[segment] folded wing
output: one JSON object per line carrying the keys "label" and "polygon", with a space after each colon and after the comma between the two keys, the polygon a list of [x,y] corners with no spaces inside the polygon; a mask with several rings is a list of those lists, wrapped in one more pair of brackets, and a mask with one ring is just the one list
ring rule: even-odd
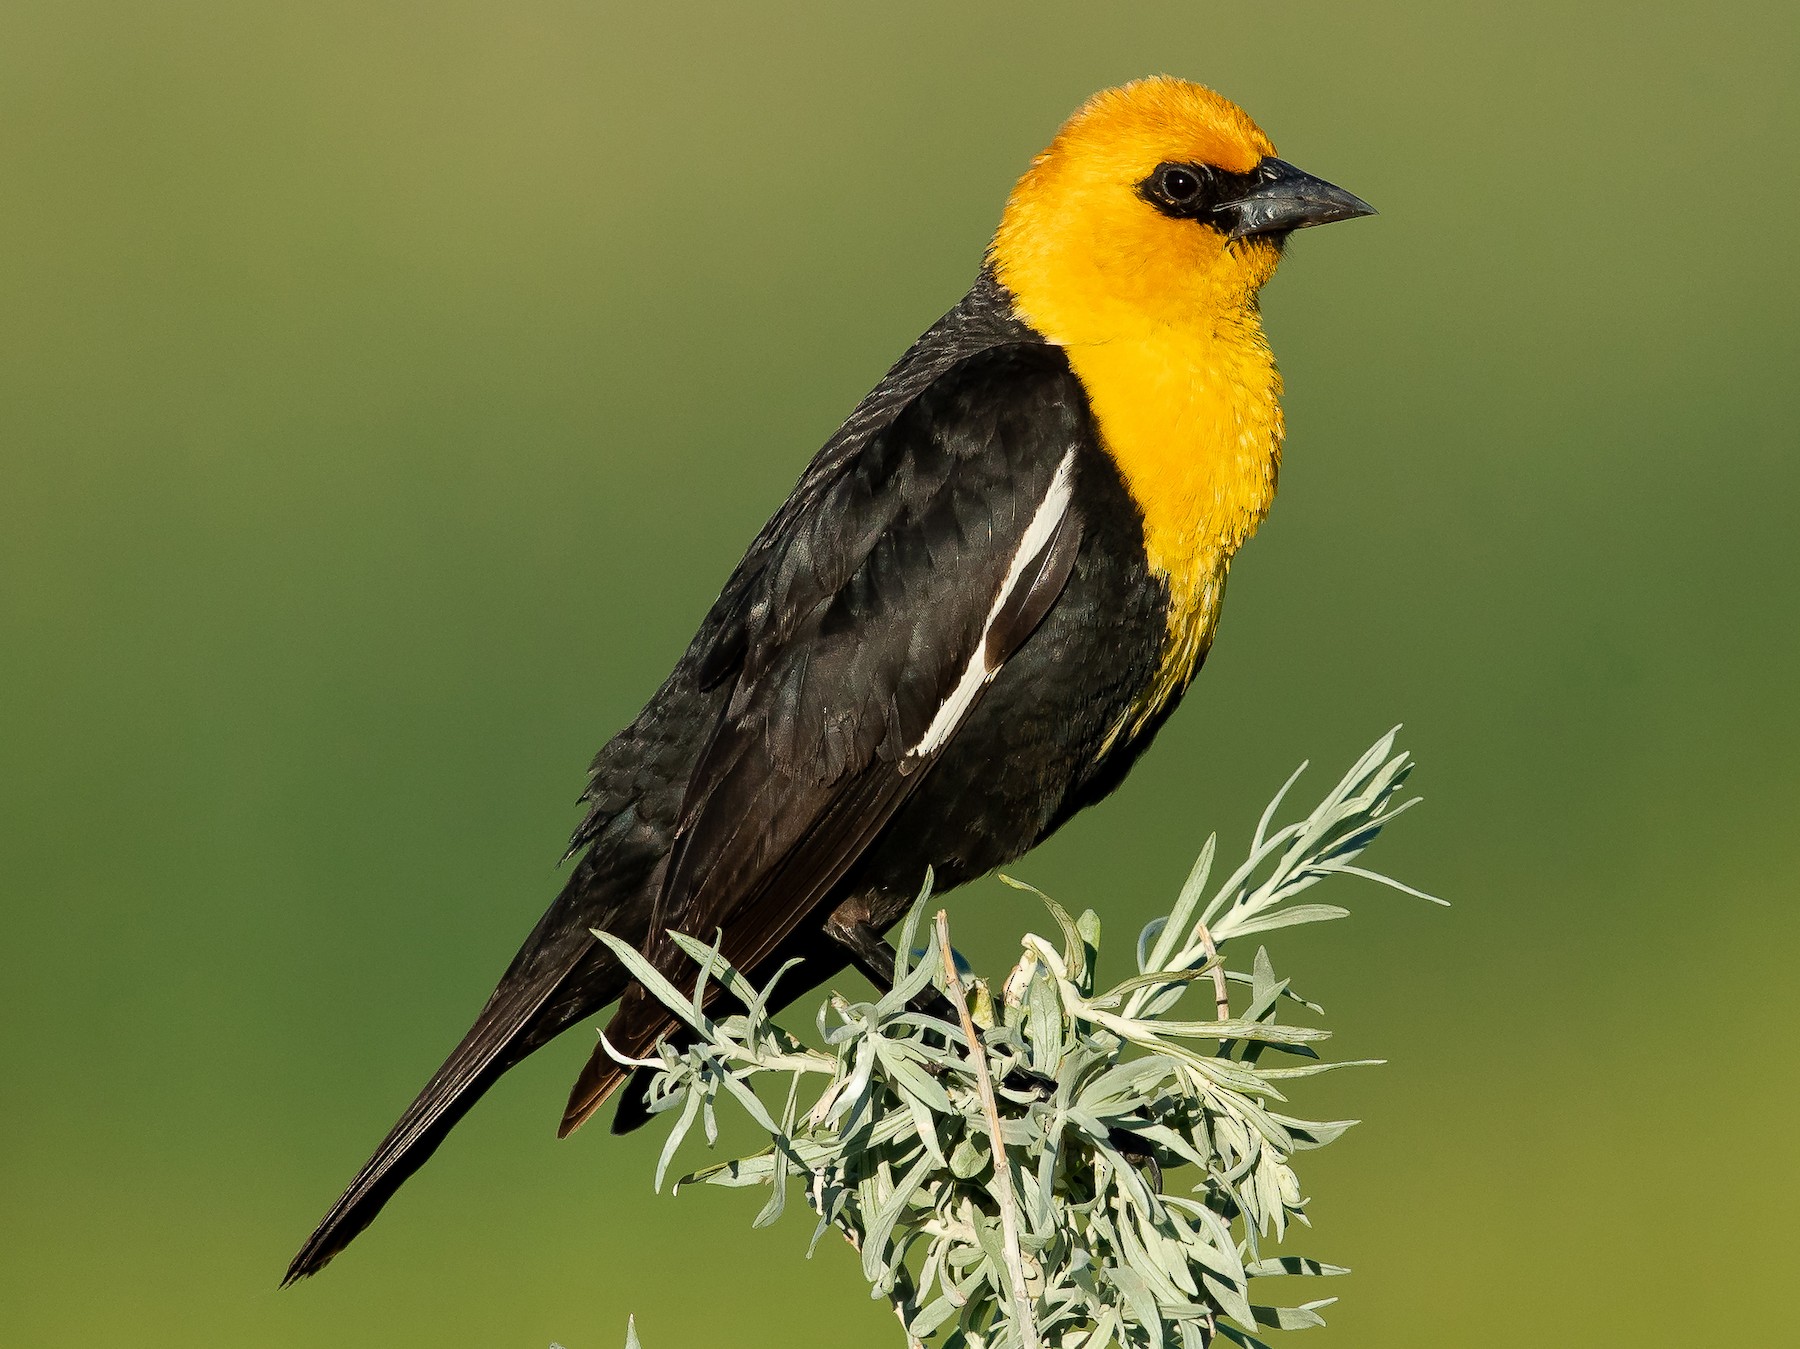
{"label": "folded wing", "polygon": [[[736,604],[708,639],[703,666],[710,681],[730,684],[730,696],[687,788],[677,838],[654,914],[646,955],[672,975],[683,966],[668,929],[723,940],[722,954],[740,969],[756,970],[821,906],[931,769],[992,680],[1059,596],[1077,557],[1083,527],[1075,492],[1077,447],[1093,439],[1085,396],[1056,348],[1021,344],[987,351],[962,362],[932,384],[840,471],[765,549],[759,573],[738,585]],[[641,1057],[674,1027],[661,1005],[634,986],[606,1032],[617,1050]],[[563,1133],[590,1116],[625,1074],[599,1049],[571,1095]]]}

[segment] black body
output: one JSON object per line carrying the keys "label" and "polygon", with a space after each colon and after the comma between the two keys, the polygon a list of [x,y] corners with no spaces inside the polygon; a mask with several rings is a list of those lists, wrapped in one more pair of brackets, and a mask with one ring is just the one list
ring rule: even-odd
{"label": "black body", "polygon": [[[471,1030],[291,1264],[288,1281],[316,1271],[358,1233],[498,1075],[568,1027],[622,998],[607,1038],[625,1053],[644,1054],[672,1028],[662,1008],[629,981],[589,929],[600,928],[633,943],[671,972],[683,968],[663,930],[724,935],[724,955],[759,979],[789,955],[807,959],[794,994],[852,963],[827,924],[887,928],[915,895],[929,865],[944,890],[1017,858],[1071,815],[1116,788],[1174,699],[1134,738],[1118,730],[1163,661],[1167,590],[1146,568],[1141,517],[1096,432],[1084,392],[1062,353],[1016,319],[1006,292],[986,272],[963,300],[912,347],[813,460],[788,500],[751,545],[684,656],[641,714],[597,756],[570,855],[581,854],[567,885],[529,937]],[[619,1085],[624,1073],[598,1050],[571,1094],[565,1133]],[[930,728],[974,659],[998,668],[944,741],[927,749]],[[1033,522],[1056,496],[1060,467],[1067,477],[1067,518],[1025,559]],[[1004,588],[1024,558],[1016,594]],[[641,1118],[623,1107],[616,1126]]]}

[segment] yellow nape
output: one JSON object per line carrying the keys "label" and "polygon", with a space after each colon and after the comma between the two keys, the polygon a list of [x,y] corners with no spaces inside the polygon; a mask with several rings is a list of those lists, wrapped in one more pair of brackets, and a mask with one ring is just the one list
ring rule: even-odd
{"label": "yellow nape", "polygon": [[1239,107],[1200,85],[1160,76],[1099,93],[1077,111],[1011,192],[989,259],[1026,322],[1063,349],[1087,391],[1103,441],[1143,514],[1146,558],[1170,588],[1169,641],[1159,678],[1129,720],[1140,725],[1190,680],[1213,635],[1229,560],[1265,516],[1275,492],[1282,435],[1279,377],[1262,330],[1256,297],[1279,261],[1279,246],[1260,236],[1230,242],[1214,227],[1165,215],[1140,196],[1139,185],[1163,162],[1208,164],[1229,173],[1247,173],[1275,148]]}

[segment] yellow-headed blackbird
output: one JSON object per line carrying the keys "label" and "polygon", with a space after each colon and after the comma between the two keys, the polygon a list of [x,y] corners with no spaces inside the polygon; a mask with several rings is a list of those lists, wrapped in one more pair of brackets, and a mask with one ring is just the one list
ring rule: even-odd
{"label": "yellow-headed blackbird", "polygon": [[[594,760],[570,879],[516,956],[475,1023],[292,1262],[288,1281],[315,1272],[350,1241],[499,1075],[567,1028],[618,999],[606,1036],[621,1053],[643,1057],[676,1025],[590,933],[598,927],[634,943],[671,974],[684,967],[667,929],[723,940],[722,955],[758,980],[797,955],[816,982],[851,964],[882,980],[893,967],[883,934],[916,895],[928,865],[947,889],[1009,862],[1118,785],[1185,691],[1211,644],[1230,561],[1272,504],[1283,432],[1278,377],[1256,305],[1291,230],[1372,213],[1362,200],[1290,165],[1236,105],[1193,83],[1157,77],[1101,93],[1082,106],[1017,182],[973,288],[914,344],[832,436],[748,550],[666,683]],[[630,1073],[598,1048],[570,1094],[562,1133],[589,1117]],[[614,1128],[642,1122],[641,1098],[628,1091]]]}

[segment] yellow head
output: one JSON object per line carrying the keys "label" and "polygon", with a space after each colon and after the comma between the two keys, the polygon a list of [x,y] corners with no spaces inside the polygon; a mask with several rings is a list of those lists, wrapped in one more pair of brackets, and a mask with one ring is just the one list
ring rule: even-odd
{"label": "yellow head", "polygon": [[1244,112],[1218,94],[1189,82],[1159,76],[1100,93],[1079,109],[1022,177],[1009,199],[988,258],[1021,317],[1047,339],[1063,347],[1087,394],[1101,436],[1141,514],[1147,565],[1167,585],[1169,638],[1156,681],[1113,733],[1136,732],[1188,682],[1211,641],[1231,557],[1259,524],[1274,497],[1283,433],[1278,375],[1256,312],[1256,295],[1275,270],[1285,238],[1293,229],[1372,213],[1365,202],[1274,157],[1272,143]]}
{"label": "yellow head", "polygon": [[1075,113],[1012,190],[989,257],[1026,319],[1052,340],[1067,345],[1109,341],[1163,325],[1208,325],[1223,315],[1253,308],[1258,288],[1273,274],[1286,235],[1291,229],[1371,212],[1360,200],[1275,158],[1273,144],[1249,116],[1229,100],[1195,83],[1157,76],[1098,93]]}

